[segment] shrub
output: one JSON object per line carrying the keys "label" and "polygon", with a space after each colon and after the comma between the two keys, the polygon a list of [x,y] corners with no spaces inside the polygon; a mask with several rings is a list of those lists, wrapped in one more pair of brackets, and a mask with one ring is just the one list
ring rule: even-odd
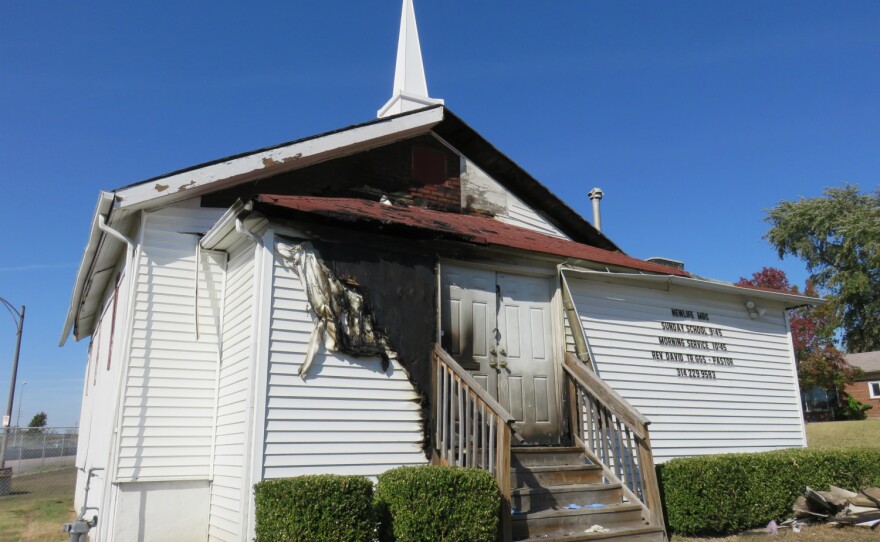
{"label": "shrub", "polygon": [[256,542],[370,542],[374,539],[376,522],[373,500],[373,484],[369,479],[357,476],[317,475],[263,481],[254,485],[256,516]]}
{"label": "shrub", "polygon": [[376,498],[380,520],[380,539],[384,542],[495,542],[498,536],[501,496],[492,474],[481,470],[431,466],[394,468],[379,476]]}
{"label": "shrub", "polygon": [[853,397],[845,394],[846,400],[836,412],[838,420],[863,420],[867,418],[867,411],[874,408],[870,405],[863,404]]}
{"label": "shrub", "polygon": [[827,490],[830,484],[853,490],[880,485],[880,450],[856,449],[839,450],[817,449],[793,449],[749,454],[730,454],[678,459],[658,466],[668,525],[673,532],[686,535],[726,535],[765,525],[771,520],[784,520],[792,515],[791,507],[797,497],[803,494],[806,485],[818,490]]}

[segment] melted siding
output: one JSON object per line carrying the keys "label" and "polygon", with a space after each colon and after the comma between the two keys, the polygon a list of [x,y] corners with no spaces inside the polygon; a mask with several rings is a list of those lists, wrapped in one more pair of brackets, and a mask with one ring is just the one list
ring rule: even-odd
{"label": "melted siding", "polygon": [[223,210],[200,208],[195,202],[168,207],[145,217],[134,306],[134,321],[129,355],[130,363],[125,384],[125,404],[122,414],[119,456],[116,475],[120,481],[185,479],[209,479],[218,351],[217,327],[223,282],[223,261],[218,254],[203,253],[199,267],[199,339],[195,334],[195,286],[197,234],[209,230]]}
{"label": "melted siding", "polygon": [[[781,307],[769,308],[765,316],[751,321],[744,307],[745,298],[693,292],[678,288],[669,291],[584,280],[571,280],[572,294],[593,355],[602,378],[652,421],[650,431],[655,460],[661,462],[677,457],[722,453],[756,451],[805,446],[805,440],[791,346]],[[732,358],[733,366],[658,360],[652,359],[652,350]],[[659,344],[660,336],[721,342],[726,345],[726,353]],[[663,330],[662,321],[698,325],[720,329],[724,337],[709,337]],[[709,322],[672,317],[670,308],[708,312]],[[677,368],[715,371],[716,379],[684,378],[677,376]]]}
{"label": "melted siding", "polygon": [[274,265],[264,449],[263,474],[264,479],[323,473],[375,476],[392,467],[427,463],[421,448],[422,430],[420,398],[398,364],[393,363],[387,372],[382,372],[380,359],[359,359],[323,351],[315,359],[305,382],[296,374],[305,357],[308,340],[314,324],[300,279],[277,256]]}
{"label": "melted siding", "polygon": [[243,240],[229,250],[224,294],[221,357],[217,403],[217,424],[215,437],[214,462],[209,521],[209,541],[241,541],[244,536],[244,509],[247,505],[249,494],[245,483],[247,470],[245,450],[247,446],[250,426],[248,413],[251,400],[253,315],[255,243]]}

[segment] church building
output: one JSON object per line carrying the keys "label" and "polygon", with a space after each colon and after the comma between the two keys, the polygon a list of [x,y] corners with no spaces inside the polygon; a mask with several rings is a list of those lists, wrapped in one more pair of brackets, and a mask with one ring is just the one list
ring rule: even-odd
{"label": "church building", "polygon": [[375,476],[400,465],[443,464],[485,469],[493,474],[505,499],[504,535],[509,540],[543,540],[602,524],[608,533],[570,536],[564,540],[666,541],[654,465],[678,457],[806,446],[796,370],[786,310],[820,300],[697,277],[672,261],[635,259],[428,93],[412,1],[404,0],[392,98],[367,122],[198,165],[99,194],[61,338],[91,341],[84,371],[76,508],[87,506],[98,518],[89,540],[251,541],[254,537],[254,483],[267,479],[323,473]]}

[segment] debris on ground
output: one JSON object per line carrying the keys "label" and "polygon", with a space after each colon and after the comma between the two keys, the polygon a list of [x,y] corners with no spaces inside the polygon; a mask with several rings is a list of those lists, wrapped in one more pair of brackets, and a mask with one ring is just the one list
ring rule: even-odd
{"label": "debris on ground", "polygon": [[816,491],[809,487],[805,489],[805,494],[797,499],[792,507],[795,514],[795,519],[784,522],[781,526],[791,525],[799,531],[801,524],[796,520],[804,520],[815,523],[824,523],[840,525],[853,525],[877,529],[880,524],[880,488],[866,488],[857,493],[831,485],[828,491]]}
{"label": "debris on ground", "polygon": [[586,533],[607,533],[611,530],[600,525],[592,525],[592,526],[584,531]]}

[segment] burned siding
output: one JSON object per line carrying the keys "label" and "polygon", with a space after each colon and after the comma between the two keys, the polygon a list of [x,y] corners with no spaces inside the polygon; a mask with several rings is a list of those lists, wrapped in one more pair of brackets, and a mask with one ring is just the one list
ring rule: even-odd
{"label": "burned siding", "polygon": [[431,380],[430,366],[432,346],[437,342],[436,269],[436,257],[425,255],[390,251],[355,245],[316,242],[315,245],[327,266],[343,281],[357,284],[367,306],[374,317],[376,326],[389,338],[392,348],[397,352],[399,361],[406,369],[412,382],[425,399],[430,398]]}

